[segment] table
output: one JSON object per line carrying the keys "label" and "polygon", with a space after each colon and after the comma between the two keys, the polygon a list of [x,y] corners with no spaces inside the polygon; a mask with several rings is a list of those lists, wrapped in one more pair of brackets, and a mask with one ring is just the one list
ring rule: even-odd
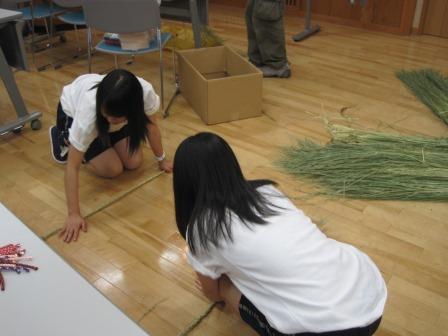
{"label": "table", "polygon": [[32,129],[40,129],[41,125],[40,121],[41,113],[39,112],[28,113],[25,104],[16,84],[10,66],[11,65],[20,69],[27,70],[27,64],[22,35],[18,28],[16,20],[21,18],[22,14],[19,12],[0,8],[0,74],[1,78],[4,83],[17,114],[18,118],[14,121],[0,126],[0,135],[12,131],[19,132],[26,122],[30,122]]}
{"label": "table", "polygon": [[20,243],[27,251],[26,255],[35,257],[29,263],[38,266],[39,270],[28,273],[19,274],[3,271],[7,289],[0,293],[0,331],[1,335],[16,336],[22,335],[45,336],[59,335],[70,336],[112,336],[116,335],[137,336],[147,335],[143,330],[123,313],[52,250],[5,207],[0,202],[0,246],[12,243]]}

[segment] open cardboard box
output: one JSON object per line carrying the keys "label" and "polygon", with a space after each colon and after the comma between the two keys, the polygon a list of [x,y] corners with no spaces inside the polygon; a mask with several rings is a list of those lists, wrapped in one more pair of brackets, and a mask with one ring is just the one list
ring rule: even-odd
{"label": "open cardboard box", "polygon": [[261,115],[262,91],[262,72],[234,51],[225,46],[185,50],[177,52],[178,58],[178,71],[180,83],[180,89],[183,95],[203,121],[207,124],[213,124],[254,117]]}

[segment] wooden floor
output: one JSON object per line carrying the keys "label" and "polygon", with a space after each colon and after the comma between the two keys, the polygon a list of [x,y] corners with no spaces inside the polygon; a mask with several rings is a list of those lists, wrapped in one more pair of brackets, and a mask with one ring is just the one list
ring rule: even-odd
{"label": "wooden floor", "polygon": [[[293,73],[289,80],[265,79],[264,83],[263,117],[206,127],[180,95],[172,107],[170,117],[160,122],[166,151],[171,158],[176,147],[186,136],[205,130],[218,133],[231,143],[248,178],[270,178],[278,181],[282,190],[320,225],[330,237],[352,244],[369,254],[378,265],[388,285],[389,297],[382,325],[377,335],[412,335],[439,336],[448,334],[448,207],[446,203],[375,201],[311,198],[302,193],[304,185],[276,170],[272,163],[278,156],[280,146],[292,144],[298,139],[306,138],[325,143],[329,138],[324,121],[403,134],[419,134],[431,136],[448,136],[448,128],[410,94],[394,76],[394,72],[403,68],[431,67],[448,72],[448,40],[426,36],[403,37],[367,31],[323,22],[321,33],[301,43],[295,43],[289,38],[303,28],[303,20],[292,17],[286,19],[287,50]],[[53,233],[64,224],[66,210],[63,183],[64,167],[53,162],[49,150],[48,127],[54,123],[56,107],[62,87],[87,70],[85,58],[81,58],[57,70],[50,69],[39,73],[17,72],[16,79],[29,109],[43,111],[43,128],[39,131],[31,131],[28,125],[19,136],[13,134],[0,138],[0,201],[39,235],[97,288],[152,335],[176,335],[207,308],[209,303],[194,286],[194,276],[184,257],[184,243],[176,229],[173,207],[172,176],[163,174],[154,178],[159,172],[150,152],[146,149],[144,166],[115,180],[98,179],[83,169],[80,179],[81,206],[90,226],[88,234],[82,234],[77,243],[65,245]],[[245,55],[246,40],[242,9],[211,6],[211,25],[227,44]],[[255,335],[252,331],[236,318],[215,309],[190,335]],[[157,55],[139,56],[128,68],[158,86]],[[13,113],[4,88],[0,85],[0,122],[12,119]],[[110,56],[94,55],[94,71],[105,71],[114,64]],[[74,47],[73,36],[68,34],[69,42],[55,50],[70,53]],[[172,80],[171,54],[166,52],[167,82]],[[141,184],[142,186],[109,207],[97,210]]]}

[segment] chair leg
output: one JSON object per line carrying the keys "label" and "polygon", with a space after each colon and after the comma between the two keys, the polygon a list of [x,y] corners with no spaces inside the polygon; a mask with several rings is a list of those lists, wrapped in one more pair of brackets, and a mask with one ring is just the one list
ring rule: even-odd
{"label": "chair leg", "polygon": [[189,0],[190,11],[192,26],[194,37],[195,48],[201,48],[201,23],[199,17],[198,11],[197,2],[196,0]]}
{"label": "chair leg", "polygon": [[173,95],[171,96],[167,106],[163,114],[163,118],[167,118],[169,115],[169,110],[173,102],[176,97],[180,92],[180,87],[178,78],[176,70],[175,50],[175,49],[174,45],[172,51],[173,71],[174,91]]}
{"label": "chair leg", "polygon": [[92,71],[91,62],[92,64],[92,32],[90,27],[88,27],[87,32],[87,38],[88,44],[87,48],[88,54],[88,72],[91,73]]}
{"label": "chair leg", "polygon": [[178,76],[176,66],[176,53],[175,48],[174,46],[172,50],[173,68],[173,80],[175,87],[175,94],[178,94],[180,91],[180,85]]}
{"label": "chair leg", "polygon": [[130,65],[134,63],[135,61],[135,56],[136,55],[132,54],[130,59],[128,59],[125,63],[126,65]]}
{"label": "chair leg", "polygon": [[[50,49],[50,59],[49,63],[47,63],[41,66],[37,67],[37,71],[41,71],[46,69],[48,66],[53,65],[53,61],[51,59],[52,42],[53,30],[53,22],[52,17],[53,19],[52,10],[52,2],[51,4],[50,10],[50,14],[49,19],[48,17],[44,17],[43,19],[45,27],[48,42],[45,47]],[[48,24],[47,20],[48,18],[50,22],[50,24]],[[32,18],[34,19],[34,14]]]}
{"label": "chair leg", "polygon": [[32,60],[34,65],[35,63],[34,45],[34,34],[32,20],[27,20],[26,23],[28,29],[31,35],[31,42],[29,41],[27,41],[30,48],[32,55]]}
{"label": "chair leg", "polygon": [[75,36],[77,45],[78,53],[82,52],[81,51],[80,43],[79,38],[77,26],[78,25],[74,24]]}
{"label": "chair leg", "polygon": [[160,28],[157,28],[157,39],[159,51],[159,55],[160,75],[160,83],[161,99],[161,103],[162,111],[164,111],[164,94],[163,75],[163,54],[161,37],[161,33]]}
{"label": "chair leg", "polygon": [[45,29],[46,31],[48,41],[48,45],[51,49],[52,44],[52,40],[51,42],[52,36],[52,20],[50,17],[50,29],[46,18],[44,18]]}
{"label": "chair leg", "polygon": [[175,54],[175,47],[173,43],[172,54],[172,60],[173,72],[173,76],[174,76],[173,78],[175,84],[176,82],[176,71]]}
{"label": "chair leg", "polygon": [[35,53],[35,32],[34,15],[34,11],[33,2],[30,3],[31,21],[31,45],[32,57],[34,66],[36,66]]}

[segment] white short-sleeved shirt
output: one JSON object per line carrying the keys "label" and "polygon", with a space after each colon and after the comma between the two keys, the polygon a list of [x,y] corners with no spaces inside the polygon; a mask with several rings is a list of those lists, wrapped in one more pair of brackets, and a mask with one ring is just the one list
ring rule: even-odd
{"label": "white short-sleeved shirt", "polygon": [[[69,132],[69,142],[78,150],[82,152],[86,152],[89,146],[98,135],[96,127],[96,95],[97,89],[92,89],[92,87],[99,83],[106,75],[88,74],[81,76],[74,80],[70,85],[64,86],[60,100],[62,108],[67,115],[74,119]],[[151,116],[159,110],[160,101],[151,84],[141,78],[137,77],[143,89],[144,108],[146,115]]]}
{"label": "white short-sleeved shirt", "polygon": [[188,261],[197,272],[214,279],[225,273],[240,291],[264,314],[271,326],[283,333],[322,332],[341,330],[369,325],[382,315],[387,295],[385,283],[378,269],[368,256],[351,245],[338,242],[325,236],[302,211],[297,208],[273,186],[263,186],[258,189],[272,203],[279,206],[279,214],[267,219],[268,225],[243,225],[237,216],[232,215],[232,230],[233,242],[223,241],[218,248],[212,246],[208,252],[199,251],[194,255],[187,253]]}

